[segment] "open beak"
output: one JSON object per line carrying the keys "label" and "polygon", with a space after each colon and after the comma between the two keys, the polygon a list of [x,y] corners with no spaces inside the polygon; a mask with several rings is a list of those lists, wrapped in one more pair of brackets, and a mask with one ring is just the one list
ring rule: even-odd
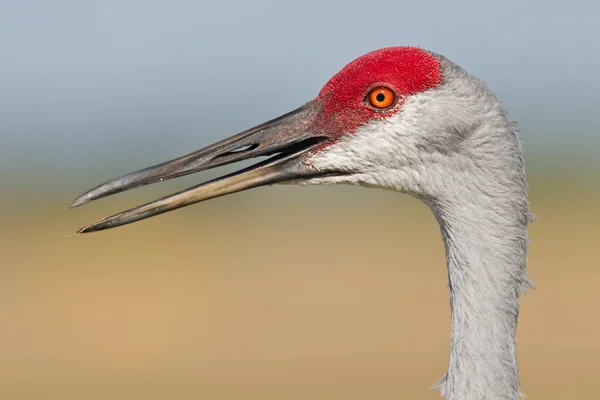
{"label": "open beak", "polygon": [[100,198],[131,189],[256,157],[265,156],[273,156],[249,167],[165,197],[108,217],[79,229],[78,233],[92,232],[116,227],[137,221],[205,200],[257,187],[294,179],[327,175],[331,172],[310,169],[303,161],[310,151],[330,139],[325,135],[314,131],[315,121],[322,107],[313,101],[291,112],[197,151],[170,161],[127,174],[102,184],[81,195],[72,203],[71,207],[76,207]]}

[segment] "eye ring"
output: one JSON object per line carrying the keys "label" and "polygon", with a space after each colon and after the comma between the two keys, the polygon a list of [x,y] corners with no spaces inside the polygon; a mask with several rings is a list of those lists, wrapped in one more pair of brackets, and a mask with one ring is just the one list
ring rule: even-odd
{"label": "eye ring", "polygon": [[383,86],[379,86],[370,90],[370,91],[367,97],[370,106],[378,110],[384,110],[390,107],[394,104],[396,99],[396,95],[393,90],[387,87]]}

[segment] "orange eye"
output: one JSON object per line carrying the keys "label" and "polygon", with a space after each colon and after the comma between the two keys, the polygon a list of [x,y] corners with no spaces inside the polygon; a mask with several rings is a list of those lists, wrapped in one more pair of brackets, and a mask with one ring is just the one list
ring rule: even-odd
{"label": "orange eye", "polygon": [[370,91],[368,97],[370,105],[378,109],[384,109],[390,107],[394,102],[396,97],[394,92],[390,89],[386,87],[376,87]]}

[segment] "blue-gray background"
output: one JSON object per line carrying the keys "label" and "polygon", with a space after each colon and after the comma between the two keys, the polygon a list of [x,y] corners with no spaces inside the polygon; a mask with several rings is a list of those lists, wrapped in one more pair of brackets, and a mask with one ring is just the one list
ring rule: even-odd
{"label": "blue-gray background", "polygon": [[600,36],[596,21],[600,8],[595,2],[500,1],[426,2],[380,1],[376,2],[276,1],[46,1],[1,1],[0,6],[0,167],[4,172],[27,169],[49,173],[76,165],[80,171],[92,168],[111,154],[111,162],[118,164],[129,155],[155,161],[157,156],[177,155],[285,112],[314,97],[324,82],[350,60],[373,49],[391,45],[416,45],[444,54],[489,84],[505,104],[513,118],[519,122],[528,155],[552,154],[555,162],[576,154],[578,159],[597,159],[600,113],[596,111],[600,89]]}

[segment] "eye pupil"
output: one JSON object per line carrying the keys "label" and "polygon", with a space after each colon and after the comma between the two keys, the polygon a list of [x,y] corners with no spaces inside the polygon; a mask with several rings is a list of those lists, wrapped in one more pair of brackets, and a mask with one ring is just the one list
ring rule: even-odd
{"label": "eye pupil", "polygon": [[383,93],[379,93],[378,95],[377,93],[376,100],[379,102],[383,102],[385,99],[385,95]]}

